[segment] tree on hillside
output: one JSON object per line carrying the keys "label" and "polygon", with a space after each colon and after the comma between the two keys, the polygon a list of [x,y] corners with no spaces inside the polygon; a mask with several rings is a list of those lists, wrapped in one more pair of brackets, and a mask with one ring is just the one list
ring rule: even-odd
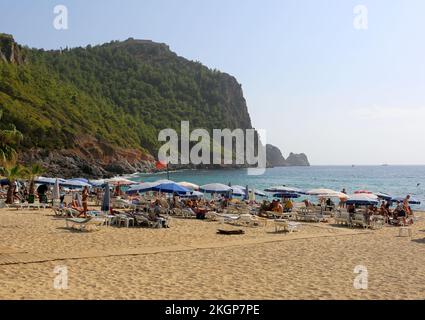
{"label": "tree on hillside", "polygon": [[26,178],[28,179],[30,184],[29,187],[29,192],[28,192],[30,196],[33,196],[35,192],[35,179],[41,175],[45,172],[45,169],[39,164],[37,163],[25,169],[26,172],[25,173]]}
{"label": "tree on hillside", "polygon": [[0,167],[0,175],[4,176],[8,181],[8,189],[6,203],[11,205],[14,201],[14,192],[15,186],[17,179],[23,178],[27,173],[27,171],[25,168],[14,162],[4,162],[2,167]]}
{"label": "tree on hillside", "polygon": [[[15,162],[17,158],[16,148],[23,139],[23,135],[13,126],[11,130],[0,130],[0,165],[1,165],[7,162]],[[0,109],[0,121],[2,117],[2,112]]]}

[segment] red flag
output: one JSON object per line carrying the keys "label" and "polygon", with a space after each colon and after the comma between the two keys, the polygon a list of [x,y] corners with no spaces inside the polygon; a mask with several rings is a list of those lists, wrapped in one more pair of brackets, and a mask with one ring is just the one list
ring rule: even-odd
{"label": "red flag", "polygon": [[167,164],[161,161],[157,161],[156,164],[156,169],[163,169],[167,167]]}

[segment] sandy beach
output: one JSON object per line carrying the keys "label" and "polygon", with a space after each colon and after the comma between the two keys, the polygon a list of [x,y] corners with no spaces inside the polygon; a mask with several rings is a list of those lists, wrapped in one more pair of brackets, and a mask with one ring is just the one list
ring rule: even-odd
{"label": "sandy beach", "polygon": [[[425,299],[425,213],[416,213],[418,220],[412,227],[412,237],[400,237],[398,227],[388,227],[378,230],[351,229],[327,223],[303,223],[299,232],[289,233],[275,233],[273,221],[269,221],[267,226],[243,227],[245,235],[228,236],[215,234],[218,228],[235,228],[217,222],[172,218],[170,229],[161,229],[102,227],[99,231],[83,232],[66,230],[64,218],[56,218],[50,209],[32,211],[9,209],[0,209],[0,299]],[[353,282],[357,275],[353,269],[359,265],[366,266],[368,274],[368,289],[354,289]],[[57,275],[54,271],[57,266],[66,266],[68,274],[68,289],[54,289],[54,282]]]}

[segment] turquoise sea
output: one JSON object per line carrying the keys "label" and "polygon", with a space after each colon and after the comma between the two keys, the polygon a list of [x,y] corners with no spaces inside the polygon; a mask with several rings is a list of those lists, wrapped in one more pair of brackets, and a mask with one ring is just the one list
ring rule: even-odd
{"label": "turquoise sea", "polygon": [[[389,166],[322,166],[300,167],[283,167],[267,169],[263,175],[255,176],[247,175],[247,169],[203,170],[185,170],[169,172],[169,178],[177,182],[182,181],[189,181],[201,185],[208,183],[217,182],[228,184],[248,185],[262,190],[267,187],[275,185],[283,185],[305,189],[320,188],[331,188],[339,191],[345,187],[349,194],[356,190],[365,189],[376,192],[384,192],[396,196],[404,196],[408,194],[421,201],[421,205],[415,207],[425,210],[425,166]],[[159,173],[155,174],[137,174],[130,178],[137,181],[153,181],[167,178],[167,173]]]}

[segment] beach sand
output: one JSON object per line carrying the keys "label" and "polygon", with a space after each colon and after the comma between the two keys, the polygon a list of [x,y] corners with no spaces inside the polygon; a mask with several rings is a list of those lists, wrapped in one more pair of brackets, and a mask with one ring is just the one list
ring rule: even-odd
{"label": "beach sand", "polygon": [[[327,223],[304,223],[299,232],[288,234],[274,232],[274,225],[271,220],[266,227],[242,227],[246,234],[229,236],[215,234],[218,228],[233,228],[219,223],[196,220],[172,219],[170,229],[161,229],[102,227],[99,231],[81,232],[66,230],[64,218],[55,218],[52,210],[28,211],[9,209],[0,209],[0,299],[425,299],[425,213],[416,214],[420,218],[412,227],[412,237],[399,237],[399,229],[395,227],[386,227],[380,230],[351,229]],[[359,265],[366,267],[368,274],[368,289],[355,289],[353,283],[358,274],[354,273],[354,268]],[[55,289],[54,285],[57,274],[53,271],[58,267],[68,271],[68,289]]]}

